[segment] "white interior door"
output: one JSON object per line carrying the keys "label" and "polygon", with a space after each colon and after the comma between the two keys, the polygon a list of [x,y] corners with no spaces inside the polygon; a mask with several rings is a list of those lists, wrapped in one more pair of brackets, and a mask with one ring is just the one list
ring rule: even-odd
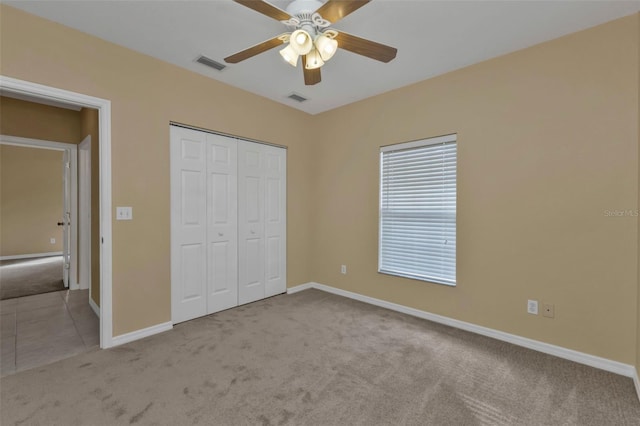
{"label": "white interior door", "polygon": [[262,149],[264,153],[265,173],[265,281],[265,298],[286,292],[286,149],[263,145]]}
{"label": "white interior door", "polygon": [[239,258],[240,266],[238,275],[239,281],[239,304],[249,303],[265,297],[265,265],[264,210],[264,178],[265,170],[263,150],[263,145],[238,140],[238,191],[239,195],[238,204],[238,218]]}
{"label": "white interior door", "polygon": [[171,256],[172,320],[175,324],[207,314],[207,258],[206,173],[207,133],[172,126],[170,143],[171,175]]}
{"label": "white interior door", "polygon": [[78,146],[78,184],[79,188],[78,225],[79,230],[78,255],[76,258],[78,262],[78,283],[80,289],[89,289],[89,297],[91,298],[91,212],[91,137],[89,134]]}
{"label": "white interior door", "polygon": [[238,305],[238,284],[237,203],[237,144],[234,139],[218,135],[207,134],[207,215],[208,219],[207,236],[208,258],[208,278],[207,287],[208,291],[207,312],[212,313],[233,307]]}
{"label": "white interior door", "polygon": [[63,239],[63,279],[64,287],[69,288],[70,271],[71,261],[71,179],[70,150],[63,150],[63,203],[62,222],[61,220]]}

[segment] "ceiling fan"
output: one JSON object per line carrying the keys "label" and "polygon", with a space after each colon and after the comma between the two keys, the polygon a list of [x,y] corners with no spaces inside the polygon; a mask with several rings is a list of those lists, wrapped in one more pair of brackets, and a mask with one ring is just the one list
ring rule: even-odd
{"label": "ceiling fan", "polygon": [[318,0],[294,0],[283,10],[263,0],[234,0],[235,2],[283,23],[294,30],[284,33],[225,58],[226,63],[237,63],[288,42],[290,44],[279,52],[286,62],[296,67],[300,56],[303,67],[305,85],[314,85],[321,81],[320,67],[333,56],[338,47],[385,63],[390,61],[396,57],[397,49],[343,32],[329,27],[367,3],[371,0],[329,0],[324,4]]}

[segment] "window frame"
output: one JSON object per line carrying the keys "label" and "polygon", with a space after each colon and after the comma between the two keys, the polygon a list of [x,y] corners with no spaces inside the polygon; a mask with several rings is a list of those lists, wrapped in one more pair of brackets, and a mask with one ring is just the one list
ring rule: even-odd
{"label": "window frame", "polygon": [[[379,187],[378,194],[379,198],[378,211],[378,273],[393,276],[454,287],[457,285],[457,203],[458,184],[457,180],[458,176],[458,146],[457,133],[428,138],[402,143],[381,146],[379,156]],[[447,280],[430,277],[420,276],[409,273],[400,273],[382,269],[382,250],[383,246],[382,241],[383,234],[382,230],[383,226],[383,181],[384,175],[383,164],[383,157],[385,153],[390,152],[408,150],[433,145],[446,144],[453,143],[456,145],[456,155],[455,159],[456,169],[456,179],[455,183],[456,195],[456,214],[454,223],[454,227],[456,236],[456,246],[454,258],[455,270],[455,280]]]}

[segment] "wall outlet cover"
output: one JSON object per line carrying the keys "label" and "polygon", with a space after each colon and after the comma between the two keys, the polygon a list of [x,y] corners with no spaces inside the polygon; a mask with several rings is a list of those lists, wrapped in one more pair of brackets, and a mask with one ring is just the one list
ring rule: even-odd
{"label": "wall outlet cover", "polygon": [[527,305],[527,311],[529,314],[538,315],[538,301],[536,300],[528,300]]}
{"label": "wall outlet cover", "polygon": [[545,317],[550,318],[554,318],[555,312],[554,305],[552,304],[543,304],[543,308],[542,315]]}
{"label": "wall outlet cover", "polygon": [[116,207],[116,220],[132,220],[132,207]]}

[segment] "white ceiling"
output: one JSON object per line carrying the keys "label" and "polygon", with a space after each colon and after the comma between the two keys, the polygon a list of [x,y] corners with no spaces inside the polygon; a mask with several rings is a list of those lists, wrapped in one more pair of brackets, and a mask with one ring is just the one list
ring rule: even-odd
{"label": "white ceiling", "polygon": [[[134,1],[64,1],[50,0],[46,1],[4,1],[10,5],[157,58],[309,113],[315,114],[460,68],[475,63],[640,11],[640,1],[488,1],[482,0],[464,1],[374,0],[336,24],[336,29],[396,47],[399,55],[387,65],[340,49],[322,69],[322,82],[314,86],[304,86],[301,67],[294,68],[284,62],[275,48],[238,64],[230,64],[221,73],[194,62],[200,53],[221,63],[225,57],[286,31],[286,26],[230,0]],[[286,98],[293,92],[308,98],[305,102],[299,103]],[[289,1],[277,0],[273,4],[285,10]]]}

